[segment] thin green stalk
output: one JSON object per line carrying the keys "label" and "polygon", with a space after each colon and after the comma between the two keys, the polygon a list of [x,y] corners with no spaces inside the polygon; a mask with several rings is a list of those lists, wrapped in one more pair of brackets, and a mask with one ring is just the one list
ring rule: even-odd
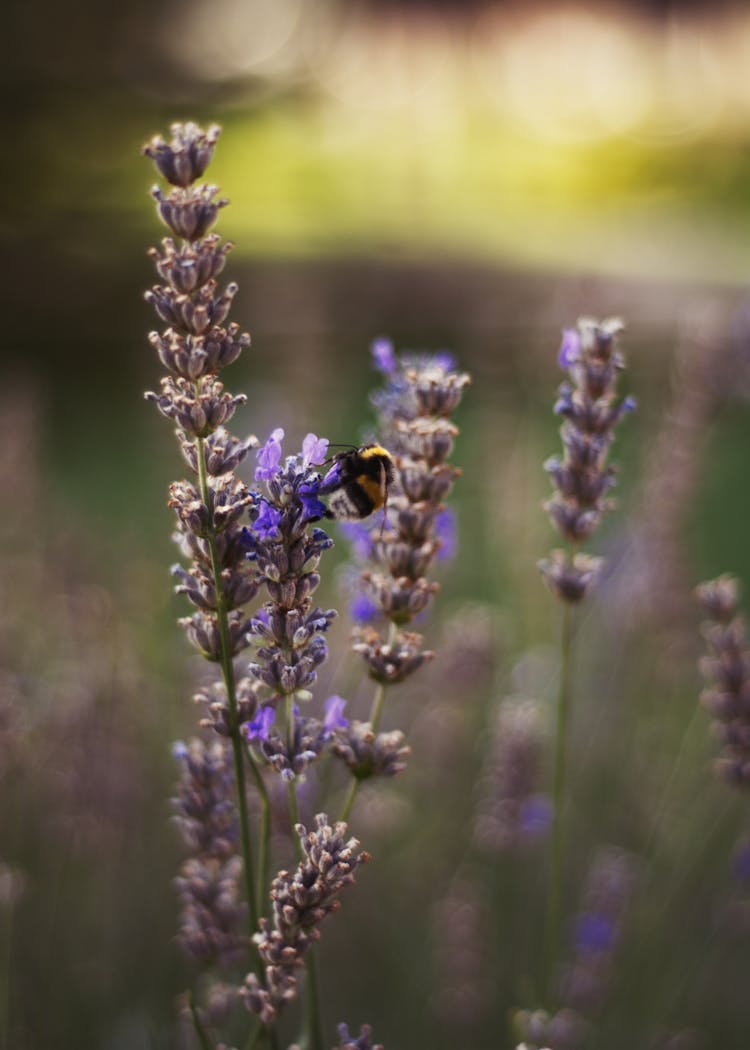
{"label": "thin green stalk", "polygon": [[258,927],[258,908],[254,878],[254,868],[246,793],[242,740],[238,720],[234,673],[229,636],[228,619],[215,536],[211,495],[208,483],[203,439],[197,437],[196,444],[198,474],[201,497],[209,512],[208,543],[216,597],[217,615],[221,644],[221,665],[229,709],[229,726],[232,745],[237,793],[246,895],[248,903],[248,917],[251,937]]}
{"label": "thin green stalk", "polygon": [[189,1006],[194,1027],[200,1043],[203,1050],[212,1050],[211,1042],[205,1030],[201,1021],[195,1004],[193,992],[191,991],[188,996]]}
{"label": "thin green stalk", "polygon": [[271,820],[271,805],[264,779],[251,753],[247,750],[246,754],[251,773],[261,802],[260,825],[260,841],[258,859],[258,897],[259,913],[264,914],[263,903],[267,898],[270,881],[270,842]]}
{"label": "thin green stalk", "polygon": [[565,830],[564,817],[567,763],[567,738],[572,702],[572,670],[573,606],[566,602],[563,608],[560,682],[557,713],[554,778],[554,816],[551,854],[548,881],[545,948],[543,979],[543,1001],[551,1007],[552,979],[559,948],[561,917],[561,902],[565,855]]}
{"label": "thin green stalk", "polygon": [[306,955],[306,964],[308,979],[308,1002],[307,1031],[311,1050],[325,1050],[323,1032],[317,965],[314,946],[311,946]]}
{"label": "thin green stalk", "polygon": [[[377,733],[382,715],[386,691],[386,683],[379,682],[376,688],[371,709],[369,720],[373,733]],[[352,810],[358,793],[361,781],[355,777],[352,782],[339,819],[343,822],[348,822]],[[397,636],[398,629],[395,623],[391,622],[389,626],[389,631],[386,645],[394,645]]]}
{"label": "thin green stalk", "polygon": [[[325,1050],[323,1038],[317,971],[312,945],[304,957],[308,978],[307,1014],[306,1018],[307,1046],[312,1050]],[[290,819],[295,847],[295,853],[298,864],[304,861],[304,850],[295,829],[300,822],[295,780],[289,780],[287,787]],[[294,696],[288,696],[286,703],[286,728],[289,754],[292,755],[294,750]]]}

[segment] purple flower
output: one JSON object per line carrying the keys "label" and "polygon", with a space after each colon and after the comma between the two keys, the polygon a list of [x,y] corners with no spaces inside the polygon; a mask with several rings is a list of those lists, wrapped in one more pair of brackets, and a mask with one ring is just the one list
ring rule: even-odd
{"label": "purple flower", "polygon": [[335,729],[344,728],[349,725],[349,720],[343,717],[343,711],[346,705],[347,701],[338,695],[333,695],[325,702],[324,733],[329,736]]}
{"label": "purple flower", "polygon": [[299,486],[297,493],[303,508],[303,520],[307,520],[316,521],[326,516],[327,508],[318,497],[319,483],[307,483]]}
{"label": "purple flower", "polygon": [[581,342],[579,332],[575,329],[569,328],[563,330],[563,335],[558,357],[558,363],[561,369],[566,370],[579,360],[581,351]]}
{"label": "purple flower", "polygon": [[365,592],[359,592],[353,598],[350,605],[350,614],[353,620],[359,623],[370,623],[376,618],[379,612],[379,607],[371,596]]}
{"label": "purple flower", "polygon": [[576,924],[574,937],[576,946],[579,951],[586,953],[597,953],[607,951],[612,947],[615,937],[615,927],[613,922],[605,916],[592,913],[588,913],[580,916]]}
{"label": "purple flower", "polygon": [[394,374],[398,368],[398,361],[394,351],[393,343],[388,339],[383,336],[374,340],[371,345],[371,351],[374,367],[385,375],[389,376]]}
{"label": "purple flower", "polygon": [[329,441],[325,438],[318,438],[314,433],[308,433],[302,443],[302,463],[303,467],[322,464],[325,460],[327,456]]}
{"label": "purple flower", "polygon": [[273,539],[277,538],[279,534],[278,525],[281,519],[281,512],[273,507],[266,499],[260,499],[260,511],[254,523],[255,534],[264,539]]}
{"label": "purple flower", "polygon": [[430,361],[431,366],[442,369],[446,372],[454,371],[456,364],[454,356],[449,351],[439,351],[434,354]]}
{"label": "purple flower", "polygon": [[335,488],[340,484],[341,480],[342,465],[340,460],[336,460],[333,465],[324,476],[318,487],[318,491],[324,494]]}
{"label": "purple flower", "polygon": [[244,733],[248,740],[267,740],[269,735],[270,730],[275,718],[275,709],[269,705],[261,708],[256,714],[255,718],[244,726]]}
{"label": "purple flower", "polygon": [[278,474],[282,451],[281,442],[284,436],[284,429],[276,428],[263,446],[257,450],[256,455],[259,465],[256,469],[255,480],[268,480]]}
{"label": "purple flower", "polygon": [[519,823],[522,834],[534,838],[545,835],[551,826],[553,817],[553,809],[550,799],[544,795],[534,795],[522,801],[519,808]]}
{"label": "purple flower", "polygon": [[354,556],[357,560],[364,561],[368,560],[372,554],[372,535],[370,526],[363,522],[355,521],[341,522],[339,527],[351,545]]}
{"label": "purple flower", "polygon": [[172,754],[174,758],[180,761],[184,761],[188,757],[189,749],[184,741],[175,741],[172,746]]}
{"label": "purple flower", "polygon": [[452,509],[446,507],[436,516],[434,528],[435,536],[441,544],[437,553],[437,559],[441,561],[449,560],[455,556],[457,544],[457,535],[455,515]]}

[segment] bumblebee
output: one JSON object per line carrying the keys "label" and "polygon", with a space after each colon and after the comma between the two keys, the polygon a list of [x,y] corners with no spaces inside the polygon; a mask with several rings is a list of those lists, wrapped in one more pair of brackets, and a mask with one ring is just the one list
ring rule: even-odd
{"label": "bumblebee", "polygon": [[387,504],[389,487],[393,480],[393,459],[386,449],[376,444],[370,444],[338,453],[333,458],[333,465],[323,478],[318,489],[318,495],[326,497],[328,504],[326,516],[340,520],[362,520]]}

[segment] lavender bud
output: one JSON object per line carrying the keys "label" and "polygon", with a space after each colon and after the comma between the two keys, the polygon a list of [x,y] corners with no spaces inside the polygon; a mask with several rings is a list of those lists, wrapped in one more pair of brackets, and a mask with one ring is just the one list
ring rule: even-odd
{"label": "lavender bud", "polygon": [[206,132],[193,122],[175,123],[171,125],[172,139],[168,144],[161,135],[155,135],[143,148],[143,153],[153,161],[161,175],[174,186],[186,187],[202,176],[212,159],[215,145],[221,132],[219,125],[211,125]]}

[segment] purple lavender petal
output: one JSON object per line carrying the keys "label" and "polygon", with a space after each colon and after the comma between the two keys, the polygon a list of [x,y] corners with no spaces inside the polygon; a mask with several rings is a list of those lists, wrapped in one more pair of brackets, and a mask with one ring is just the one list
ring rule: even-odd
{"label": "purple lavender petal", "polygon": [[318,484],[301,485],[297,492],[303,508],[303,520],[316,521],[326,516],[327,508],[317,496],[319,488]]}
{"label": "purple lavender petal", "polygon": [[531,837],[540,837],[547,833],[552,824],[553,816],[553,808],[550,799],[544,795],[534,795],[522,801],[519,808],[519,826],[522,834]]}
{"label": "purple lavender petal", "polygon": [[337,460],[323,478],[318,487],[318,491],[322,494],[329,492],[336,488],[340,485],[342,470],[341,461]]}
{"label": "purple lavender petal", "polygon": [[333,695],[325,702],[324,732],[329,736],[336,728],[344,728],[349,725],[349,720],[343,717],[343,712],[346,705],[347,701],[338,695]]}
{"label": "purple lavender petal", "polygon": [[615,938],[615,926],[610,919],[602,915],[590,913],[581,915],[576,924],[574,938],[577,949],[583,952],[596,953],[606,951],[612,946]]}
{"label": "purple lavender petal", "polygon": [[373,543],[370,527],[362,522],[354,521],[349,522],[342,522],[339,527],[344,535],[351,545],[353,554],[356,559],[361,561],[365,561],[369,559],[372,553]]}
{"label": "purple lavender petal", "polygon": [[319,465],[323,463],[327,457],[329,441],[325,438],[318,438],[314,433],[308,433],[302,443],[302,462],[305,467],[312,465]]}
{"label": "purple lavender petal", "polygon": [[455,370],[456,364],[455,358],[449,351],[438,351],[431,357],[430,364],[434,367],[436,367],[448,372]]}
{"label": "purple lavender petal", "polygon": [[268,480],[280,472],[279,464],[282,454],[281,442],[284,436],[284,429],[276,428],[263,446],[257,450],[256,457],[259,465],[256,469],[255,480]]}
{"label": "purple lavender petal", "polygon": [[245,725],[244,730],[246,737],[250,740],[267,740],[270,730],[275,718],[275,709],[271,706],[265,706],[260,709],[253,720]]}
{"label": "purple lavender petal", "polygon": [[581,346],[580,336],[577,330],[569,328],[563,330],[563,335],[558,357],[558,363],[561,369],[566,370],[570,368],[580,358]]}
{"label": "purple lavender petal", "polygon": [[370,623],[376,618],[379,612],[379,607],[371,597],[366,592],[359,592],[352,600],[350,604],[350,615],[353,620],[358,623]]}
{"label": "purple lavender petal", "polygon": [[260,502],[260,511],[254,523],[254,530],[257,536],[267,539],[272,539],[277,538],[279,534],[278,525],[281,519],[281,512],[274,508],[264,498]]}
{"label": "purple lavender petal", "polygon": [[384,337],[381,337],[374,340],[371,345],[371,351],[374,367],[383,374],[389,376],[394,374],[398,368],[398,361],[394,351],[393,344],[390,340]]}
{"label": "purple lavender petal", "polygon": [[441,542],[436,556],[438,561],[446,561],[452,559],[455,555],[457,547],[457,534],[455,514],[452,509],[445,507],[437,516],[435,520],[435,537]]}

